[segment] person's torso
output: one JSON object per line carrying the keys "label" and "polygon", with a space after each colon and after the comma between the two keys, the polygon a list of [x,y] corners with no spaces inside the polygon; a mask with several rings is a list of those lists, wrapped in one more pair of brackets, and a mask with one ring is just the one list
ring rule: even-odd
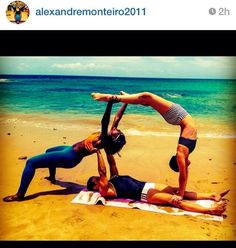
{"label": "person's torso", "polygon": [[180,136],[186,138],[196,140],[197,138],[197,129],[194,121],[191,115],[189,113],[181,122],[180,124],[181,130]]}
{"label": "person's torso", "polygon": [[84,144],[84,140],[82,141],[80,141],[72,145],[73,149],[77,154],[78,156],[82,158],[83,157],[90,155],[90,152],[86,149]]}
{"label": "person's torso", "polygon": [[90,139],[92,143],[98,142],[96,141],[98,140],[100,136],[100,132],[95,132],[93,133],[86,139],[78,142],[72,145],[73,146],[73,150],[78,154],[78,156],[84,157],[89,155],[92,154],[89,150],[86,149],[85,142],[86,140]]}
{"label": "person's torso", "polygon": [[137,180],[129,176],[125,175],[123,176],[116,176],[110,179],[109,181],[113,186],[115,190],[117,199],[118,198],[127,198],[131,199],[140,200],[141,193],[143,188],[145,184],[145,182]]}

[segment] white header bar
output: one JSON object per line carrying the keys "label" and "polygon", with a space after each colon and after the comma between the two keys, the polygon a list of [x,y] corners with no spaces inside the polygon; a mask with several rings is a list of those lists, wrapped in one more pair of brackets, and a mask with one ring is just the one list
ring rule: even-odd
{"label": "white header bar", "polygon": [[236,30],[236,0],[55,0],[22,0],[26,7],[17,10],[15,4],[10,4],[15,1],[7,0],[1,0],[0,9],[0,30]]}

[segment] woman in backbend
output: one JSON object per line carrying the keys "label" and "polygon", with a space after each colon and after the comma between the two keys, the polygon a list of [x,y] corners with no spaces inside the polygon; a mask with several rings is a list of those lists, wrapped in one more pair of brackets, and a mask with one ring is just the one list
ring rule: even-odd
{"label": "woman in backbend", "polygon": [[176,155],[172,156],[169,163],[170,166],[174,171],[179,172],[179,189],[177,193],[179,197],[179,200],[183,198],[187,183],[188,175],[188,167],[190,164],[189,155],[195,149],[197,137],[197,130],[194,121],[192,117],[184,108],[177,104],[167,100],[159,96],[149,92],[145,92],[133,94],[128,94],[122,91],[121,90],[121,95],[116,95],[96,93],[92,93],[92,97],[96,100],[101,101],[108,101],[122,102],[128,104],[140,104],[146,106],[150,106],[162,115],[165,120],[170,124],[180,126],[180,137],[179,137]]}
{"label": "woman in backbend", "polygon": [[9,202],[12,201],[19,201],[23,200],[30,183],[34,176],[36,168],[49,168],[50,176],[45,178],[49,180],[53,183],[56,181],[55,176],[56,172],[56,168],[72,168],[81,162],[83,158],[94,153],[98,149],[104,149],[106,153],[108,162],[109,163],[115,153],[119,152],[125,144],[126,142],[124,134],[117,128],[120,121],[126,108],[127,104],[123,104],[117,113],[111,127],[109,132],[108,127],[110,120],[110,116],[113,102],[109,102],[107,106],[101,122],[102,126],[101,131],[93,133],[87,138],[71,146],[59,146],[47,149],[46,153],[35,156],[27,160],[22,176],[20,185],[18,190],[16,194],[8,196],[3,198],[3,201]]}

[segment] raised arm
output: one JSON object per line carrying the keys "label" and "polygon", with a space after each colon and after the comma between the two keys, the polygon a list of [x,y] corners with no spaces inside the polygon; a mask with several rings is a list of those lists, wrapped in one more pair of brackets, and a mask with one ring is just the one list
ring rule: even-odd
{"label": "raised arm", "polygon": [[110,178],[112,178],[114,176],[119,175],[119,174],[116,164],[114,156],[110,154],[107,154],[107,160],[109,164],[110,170]]}
{"label": "raised arm", "polygon": [[102,128],[101,129],[102,138],[106,138],[108,134],[108,126],[109,126],[111,111],[113,102],[112,104],[112,102],[108,102],[106,108],[106,109],[104,113],[103,117],[101,121]]}
{"label": "raised arm", "polygon": [[111,131],[113,128],[117,128],[120,121],[121,120],[127,106],[127,105],[125,102],[120,108],[116,114],[113,121],[111,128]]}
{"label": "raised arm", "polygon": [[183,150],[185,149],[185,148],[181,146],[178,146],[177,151],[177,153],[176,157],[179,169],[179,195],[183,198],[185,190],[186,190],[187,181],[188,177],[188,167],[186,163],[185,157],[185,152],[188,152]]}
{"label": "raised arm", "polygon": [[107,192],[109,188],[108,181],[106,173],[106,168],[105,163],[100,150],[97,150],[98,167],[98,172],[100,177],[99,178],[99,191],[102,196],[107,196]]}

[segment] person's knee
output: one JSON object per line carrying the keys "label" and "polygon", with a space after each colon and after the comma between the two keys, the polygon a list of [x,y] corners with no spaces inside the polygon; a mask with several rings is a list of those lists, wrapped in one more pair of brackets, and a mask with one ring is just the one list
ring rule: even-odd
{"label": "person's knee", "polygon": [[35,168],[36,163],[35,162],[33,158],[31,158],[26,161],[26,166],[24,167],[31,168]]}
{"label": "person's knee", "polygon": [[151,93],[149,92],[142,92],[140,95],[140,97],[144,99],[148,99],[151,98]]}
{"label": "person's knee", "polygon": [[141,104],[149,104],[150,101],[152,97],[152,94],[149,92],[142,92],[141,94],[140,92],[139,99],[141,102]]}

